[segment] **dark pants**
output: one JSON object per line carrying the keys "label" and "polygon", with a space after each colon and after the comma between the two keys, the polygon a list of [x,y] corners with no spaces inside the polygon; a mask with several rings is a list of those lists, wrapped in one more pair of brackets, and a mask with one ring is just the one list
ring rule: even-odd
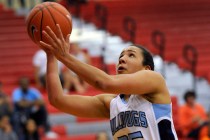
{"label": "dark pants", "polygon": [[29,117],[35,121],[37,125],[37,126],[41,126],[44,127],[45,132],[51,131],[50,130],[50,126],[48,120],[48,115],[45,107],[43,105],[39,110],[35,112],[31,112]]}
{"label": "dark pants", "polygon": [[198,139],[199,133],[202,128],[207,125],[208,125],[208,122],[203,123],[201,126],[197,127],[199,128],[193,129],[192,132],[191,130],[187,136],[188,138],[192,138],[196,140]]}
{"label": "dark pants", "polygon": [[38,111],[34,111],[33,108],[23,108],[25,109],[19,108],[16,104],[15,107],[15,111],[13,117],[14,126],[14,130],[15,130],[19,138],[19,140],[25,140],[24,134],[24,130],[26,123],[28,119],[33,119],[36,123],[37,126],[42,126],[46,132],[50,131],[50,126],[48,120],[48,115],[45,106],[41,106]]}

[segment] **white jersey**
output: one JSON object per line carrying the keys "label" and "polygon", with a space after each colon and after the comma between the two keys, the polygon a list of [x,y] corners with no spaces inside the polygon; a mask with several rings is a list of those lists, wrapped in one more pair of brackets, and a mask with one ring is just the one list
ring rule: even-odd
{"label": "white jersey", "polygon": [[[39,76],[44,76],[46,74],[47,64],[47,60],[46,53],[42,50],[38,50],[35,54],[33,58],[33,65],[37,67],[39,67],[40,71],[39,69]],[[62,70],[63,65],[59,60],[58,62],[58,70],[60,74],[61,72],[61,68]]]}
{"label": "white jersey", "polygon": [[111,103],[110,104],[110,118],[111,118],[110,122],[112,133],[114,140],[178,140],[175,130],[172,117],[172,105],[170,104],[154,104],[148,101],[142,97],[138,95],[131,95],[127,103],[124,99],[122,95],[118,95],[116,98],[112,99]]}

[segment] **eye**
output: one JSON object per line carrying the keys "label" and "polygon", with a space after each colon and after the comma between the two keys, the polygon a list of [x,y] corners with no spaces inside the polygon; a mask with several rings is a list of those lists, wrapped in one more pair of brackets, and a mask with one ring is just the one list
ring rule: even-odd
{"label": "eye", "polygon": [[132,53],[128,55],[130,56],[128,57],[134,57],[136,56]]}

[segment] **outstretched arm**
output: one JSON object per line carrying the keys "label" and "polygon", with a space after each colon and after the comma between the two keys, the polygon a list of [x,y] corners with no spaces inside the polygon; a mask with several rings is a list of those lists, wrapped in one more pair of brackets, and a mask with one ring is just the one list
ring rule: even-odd
{"label": "outstretched arm", "polygon": [[71,95],[64,95],[63,92],[58,73],[57,61],[55,57],[50,53],[47,53],[47,78],[46,76],[47,85],[48,97],[51,104],[60,110],[67,113],[78,116],[83,117],[99,117],[104,118],[109,117],[109,103],[113,96],[108,94],[93,96],[94,97],[89,96]]}
{"label": "outstretched arm", "polygon": [[46,37],[49,40],[47,41],[51,44],[48,44],[41,42],[42,47],[50,49],[54,55],[69,68],[82,78],[82,79],[86,81],[93,86],[105,92],[114,93],[135,94],[141,94],[167,92],[167,89],[163,77],[159,74],[155,72],[147,70],[138,71],[138,72],[131,74],[124,74],[113,76],[109,75],[97,68],[87,64],[81,62],[69,54],[69,44],[66,39],[66,41],[65,42],[60,28],[58,24],[57,27],[57,31],[56,35],[48,26],[47,29],[43,33]]}

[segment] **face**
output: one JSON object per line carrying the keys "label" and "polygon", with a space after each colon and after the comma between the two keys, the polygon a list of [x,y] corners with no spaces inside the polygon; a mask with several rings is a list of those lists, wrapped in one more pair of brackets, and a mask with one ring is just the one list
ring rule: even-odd
{"label": "face", "polygon": [[129,47],[124,49],[120,55],[119,60],[117,67],[117,73],[120,74],[125,74],[134,73],[140,70],[146,69],[146,66],[143,66],[143,57],[142,50],[134,46],[129,46]]}
{"label": "face", "polygon": [[27,91],[29,84],[29,82],[27,78],[22,78],[20,81],[20,86],[23,91]]}
{"label": "face", "polygon": [[2,127],[7,125],[10,124],[10,121],[8,116],[4,116],[1,118],[1,122],[0,123]]}
{"label": "face", "polygon": [[30,132],[32,133],[36,131],[36,126],[35,122],[31,119],[30,118],[27,122],[26,127],[29,133]]}
{"label": "face", "polygon": [[195,98],[191,96],[189,97],[188,97],[186,101],[188,103],[186,104],[193,105],[194,105],[195,101]]}

